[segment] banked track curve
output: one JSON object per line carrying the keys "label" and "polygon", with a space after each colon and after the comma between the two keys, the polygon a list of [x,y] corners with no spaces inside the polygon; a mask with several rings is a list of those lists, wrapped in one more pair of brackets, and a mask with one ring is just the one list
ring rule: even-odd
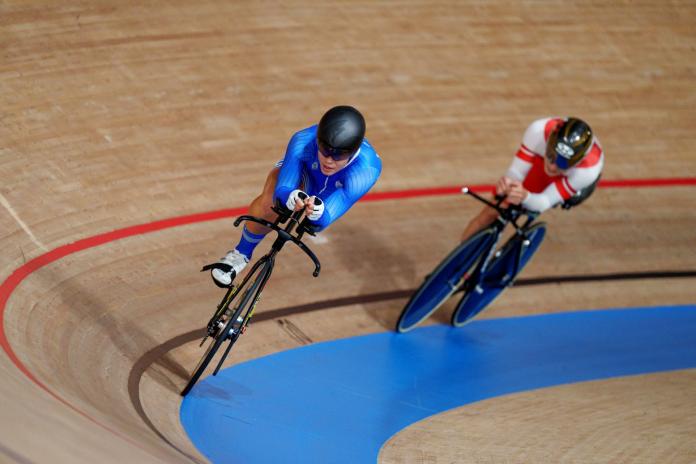
{"label": "banked track curve", "polygon": [[[139,446],[135,441],[93,418],[63,398],[35,376],[18,357],[8,340],[4,324],[5,307],[14,290],[33,272],[66,256],[121,239],[184,225],[232,217],[245,213],[247,208],[237,207],[171,218],[124,228],[76,241],[54,249],[27,262],[13,272],[0,286],[0,346],[15,366],[30,380],[58,401],[100,427],[133,445]],[[175,446],[155,427],[144,411],[139,399],[138,387],[141,376],[154,361],[167,352],[198,337],[201,330],[194,330],[175,337],[149,351],[135,363],[129,375],[128,390],[132,404],[143,421],[157,436],[174,449],[194,462],[198,461]],[[412,289],[408,289],[346,298],[327,300],[306,305],[276,309],[256,316],[256,321],[272,319],[286,315],[359,303],[367,303],[402,298],[411,293]],[[520,279],[516,286],[567,282],[638,279],[643,278],[667,278],[694,277],[696,270],[662,270],[648,272],[599,275],[548,277],[524,280]],[[372,193],[364,198],[362,202],[394,200],[430,196],[455,195],[462,189],[458,186],[437,187]],[[600,183],[600,188],[629,188],[691,186],[696,185],[696,178],[681,178],[605,180]],[[493,185],[475,185],[469,187],[475,191],[484,192],[493,190]]]}

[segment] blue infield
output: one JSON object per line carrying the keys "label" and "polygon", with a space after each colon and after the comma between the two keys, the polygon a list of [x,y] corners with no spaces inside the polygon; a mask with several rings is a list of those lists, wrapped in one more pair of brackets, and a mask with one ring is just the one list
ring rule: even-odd
{"label": "blue infield", "polygon": [[382,333],[316,344],[275,354],[234,366],[201,381],[184,400],[180,412],[182,424],[198,449],[214,463],[375,463],[381,446],[393,435],[416,421],[472,402],[511,393],[576,382],[696,367],[696,306],[681,306],[580,312],[475,321],[460,329],[439,325],[420,328],[406,334]]}

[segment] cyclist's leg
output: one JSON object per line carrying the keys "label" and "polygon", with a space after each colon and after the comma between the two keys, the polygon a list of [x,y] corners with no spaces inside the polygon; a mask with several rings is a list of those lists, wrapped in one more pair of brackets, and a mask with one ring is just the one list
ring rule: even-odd
{"label": "cyclist's leg", "polygon": [[[256,223],[249,222],[244,225],[239,241],[236,246],[217,262],[229,266],[228,270],[220,269],[211,269],[211,276],[216,285],[224,288],[229,286],[237,275],[243,271],[250,260],[255,249],[262,241],[268,233],[269,229]],[[272,209],[274,192],[280,168],[276,166],[269,172],[262,191],[251,203],[248,210],[250,215],[265,219],[271,222],[275,220],[277,215]]]}
{"label": "cyclist's leg", "polygon": [[488,206],[484,206],[484,208],[469,222],[461,236],[461,241],[463,242],[472,236],[477,232],[484,229],[494,222],[498,215],[496,210]]}
{"label": "cyclist's leg", "polygon": [[[249,207],[249,214],[253,216],[262,218],[271,222],[275,220],[278,215],[271,209],[274,205],[273,198],[280,168],[275,166],[268,175],[262,191],[251,203]],[[260,235],[264,235],[268,233],[269,229],[257,223],[249,222],[246,226],[248,230],[254,234]]]}

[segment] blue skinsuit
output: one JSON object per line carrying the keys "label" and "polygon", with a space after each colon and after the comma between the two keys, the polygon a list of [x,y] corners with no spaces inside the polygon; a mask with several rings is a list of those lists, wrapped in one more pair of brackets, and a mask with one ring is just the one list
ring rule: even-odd
{"label": "blue skinsuit", "polygon": [[303,186],[302,190],[310,195],[319,197],[325,204],[324,214],[317,220],[312,222],[323,230],[342,215],[375,184],[381,172],[381,160],[368,141],[364,139],[358,152],[343,169],[331,175],[327,176],[322,173],[319,164],[316,138],[317,126],[315,125],[295,133],[289,142],[275,188],[274,199],[279,200],[284,205],[292,191]]}

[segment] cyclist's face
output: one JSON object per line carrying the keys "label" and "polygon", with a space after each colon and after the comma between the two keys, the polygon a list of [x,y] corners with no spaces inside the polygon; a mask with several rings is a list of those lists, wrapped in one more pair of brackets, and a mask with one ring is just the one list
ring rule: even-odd
{"label": "cyclist's face", "polygon": [[544,168],[547,175],[554,176],[565,174],[566,170],[559,167],[559,160],[561,166],[567,166],[568,160],[574,153],[571,147],[564,143],[560,143],[557,139],[558,133],[557,131],[551,134],[547,143],[544,159],[545,159]]}
{"label": "cyclist's face", "polygon": [[545,171],[548,176],[557,176],[562,174],[566,171],[560,169],[556,164],[547,157],[545,157],[544,167]]}
{"label": "cyclist's face", "polygon": [[350,159],[350,156],[343,158],[337,159],[333,157],[324,155],[321,150],[318,150],[319,156],[318,156],[321,172],[325,175],[329,175],[333,174],[341,169],[347,165]]}

